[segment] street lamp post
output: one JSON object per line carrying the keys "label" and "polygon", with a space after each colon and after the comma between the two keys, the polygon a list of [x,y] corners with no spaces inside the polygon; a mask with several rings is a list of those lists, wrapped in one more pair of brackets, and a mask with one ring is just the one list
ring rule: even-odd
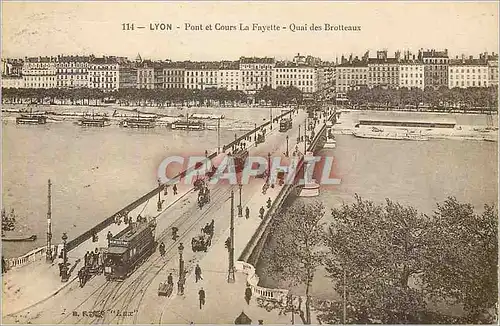
{"label": "street lamp post", "polygon": [[63,282],[67,282],[69,278],[68,272],[67,259],[67,248],[66,250],[67,245],[67,241],[68,237],[66,233],[63,233],[62,237],[63,243],[63,253],[62,251],[63,257],[63,263],[61,267],[61,281]]}
{"label": "street lamp post", "polygon": [[268,177],[267,177],[269,181],[270,176],[271,164],[271,153],[268,153]]}
{"label": "street lamp post", "polygon": [[238,213],[238,217],[243,217],[242,200],[242,185],[241,183],[237,186],[239,186],[239,198]]}
{"label": "street lamp post", "polygon": [[286,157],[289,157],[289,137],[287,134],[286,139]]}
{"label": "street lamp post", "polygon": [[306,119],[306,124],[304,126],[304,155],[306,154],[307,148],[307,121]]}
{"label": "street lamp post", "polygon": [[272,130],[273,119],[272,116],[272,108],[270,108],[270,130]]}
{"label": "street lamp post", "polygon": [[184,276],[184,269],[183,252],[184,248],[183,243],[180,243],[178,248],[179,254],[179,274],[178,289],[178,293],[179,295],[183,295],[184,293],[184,281],[185,283]]}
{"label": "street lamp post", "polygon": [[157,210],[159,213],[162,209],[161,193],[161,189],[162,185],[161,186],[161,181],[162,180],[158,179],[158,197]]}
{"label": "street lamp post", "polygon": [[47,229],[46,260],[47,262],[52,263],[53,259],[52,247],[51,242],[52,237],[51,226],[51,182],[49,178],[48,183],[48,201],[47,222]]}
{"label": "street lamp post", "polygon": [[301,140],[301,135],[300,134],[301,128],[299,123],[298,128],[298,133],[299,131],[298,135],[297,142],[298,144]]}
{"label": "street lamp post", "polygon": [[227,282],[230,283],[235,283],[234,259],[234,192],[235,191],[231,190],[231,206],[230,227],[230,238],[229,259],[228,275]]}

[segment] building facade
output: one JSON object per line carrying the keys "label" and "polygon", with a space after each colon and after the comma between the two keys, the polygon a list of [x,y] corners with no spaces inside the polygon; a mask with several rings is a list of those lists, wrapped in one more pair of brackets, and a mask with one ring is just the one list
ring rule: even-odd
{"label": "building facade", "polygon": [[22,76],[2,76],[1,81],[1,87],[4,88],[25,88],[25,84],[24,80]]}
{"label": "building facade", "polygon": [[221,64],[219,71],[218,85],[216,86],[219,88],[224,88],[228,90],[242,90],[242,81],[240,72],[239,67],[239,62],[223,61]]}
{"label": "building facade", "polygon": [[346,62],[342,63],[336,67],[336,74],[335,85],[337,93],[345,93],[351,90],[359,89],[368,85],[368,66],[367,62],[355,59],[350,62]]}
{"label": "building facade", "polygon": [[399,55],[397,52],[395,58],[388,58],[387,51],[383,51],[377,51],[377,58],[369,58],[367,66],[368,66],[368,79],[367,81],[369,89],[378,86],[386,88],[399,88]]}
{"label": "building facade", "polygon": [[299,65],[292,63],[277,63],[273,69],[272,80],[272,88],[293,86],[296,87],[305,93],[315,93],[318,89],[318,83],[317,68],[304,65]]}
{"label": "building facade", "polygon": [[86,56],[63,56],[59,55],[57,58],[56,68],[57,70],[57,88],[82,88],[88,86],[88,81],[89,75],[88,70],[90,59],[90,57]]}
{"label": "building facade", "polygon": [[163,68],[163,88],[184,88],[185,86],[184,81],[185,83],[185,65],[182,63],[170,63],[165,64]]}
{"label": "building facade", "polygon": [[488,67],[487,62],[479,59],[473,59],[472,56],[468,58],[463,57],[460,59],[453,59],[449,61],[449,71],[448,75],[449,77],[449,88],[453,88],[457,87],[461,88],[476,87],[489,87],[488,78]]}
{"label": "building facade", "polygon": [[124,89],[137,88],[138,77],[137,68],[135,64],[131,63],[126,63],[119,66],[119,84],[118,88],[120,89]]}
{"label": "building facade", "polygon": [[107,57],[105,56],[101,58],[91,58],[89,65],[89,80],[88,87],[94,89],[100,89],[106,91],[111,91],[119,89],[119,63],[116,57]]}
{"label": "building facade", "polygon": [[154,67],[152,62],[148,60],[147,60],[137,64],[137,88],[140,89],[154,89],[155,87],[155,74]]}
{"label": "building facade", "polygon": [[241,57],[239,63],[239,68],[241,76],[242,86],[242,90],[249,94],[255,94],[259,90],[266,86],[271,87],[273,86],[273,69],[275,65],[275,59],[271,58]]}
{"label": "building facade", "polygon": [[22,74],[24,79],[25,87],[28,88],[55,88],[57,84],[57,79],[56,75],[57,71],[56,66],[57,61],[57,57],[34,57],[32,58],[25,58],[22,70]]}
{"label": "building facade", "polygon": [[24,62],[22,59],[3,59],[2,57],[2,76],[22,76],[22,70]]}
{"label": "building facade", "polygon": [[203,90],[209,88],[216,88],[218,84],[219,64],[210,62],[202,62],[200,63],[189,63],[185,70],[184,80],[184,84],[187,89],[198,89]]}
{"label": "building facade", "polygon": [[437,89],[443,86],[448,87],[448,62],[449,64],[448,50],[446,49],[443,51],[437,51],[433,49],[432,50],[422,51],[422,49],[419,53],[419,60],[423,61],[424,65],[424,77],[425,87],[429,86]]}
{"label": "building facade", "polygon": [[480,55],[480,59],[486,61],[488,66],[488,81],[489,85],[494,86],[498,86],[498,54],[492,53],[489,56],[487,53],[483,53],[485,54]]}

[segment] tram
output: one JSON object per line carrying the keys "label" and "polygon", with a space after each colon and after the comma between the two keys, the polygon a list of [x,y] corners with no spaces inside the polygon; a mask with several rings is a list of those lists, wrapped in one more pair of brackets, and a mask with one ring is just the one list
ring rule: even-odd
{"label": "tram", "polygon": [[127,228],[110,239],[108,247],[104,255],[104,273],[107,280],[124,280],[154,252],[156,248],[156,242],[154,236],[154,232],[156,225],[153,220],[149,222],[144,219],[137,222],[131,222]]}

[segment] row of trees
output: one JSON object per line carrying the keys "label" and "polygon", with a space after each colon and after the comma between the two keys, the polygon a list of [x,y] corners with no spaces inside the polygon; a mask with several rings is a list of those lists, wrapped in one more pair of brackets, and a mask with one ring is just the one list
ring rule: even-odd
{"label": "row of trees", "polygon": [[[374,323],[390,324],[457,323],[494,323],[494,312],[498,297],[497,284],[497,257],[498,253],[497,234],[497,210],[487,205],[481,214],[476,213],[470,204],[464,204],[451,197],[437,206],[435,213],[431,216],[419,213],[416,209],[390,201],[380,204],[365,200],[356,195],[355,202],[332,211],[333,221],[328,226],[322,223],[325,212],[321,203],[294,205],[278,216],[273,226],[270,250],[263,252],[264,272],[278,279],[289,281],[289,286],[301,285],[305,287],[305,314],[301,307],[286,306],[283,312],[292,311],[297,312],[306,324],[311,322],[310,311],[312,303],[309,294],[317,268],[323,265],[332,281],[333,288],[341,300],[315,301],[314,307],[318,312],[319,321],[330,324],[349,323],[359,324]],[[449,306],[458,305],[464,310],[460,317],[442,313],[435,307],[444,303]]]}
{"label": "row of trees", "polygon": [[416,88],[387,89],[380,87],[375,87],[371,89],[364,87],[357,90],[348,91],[347,96],[351,103],[358,106],[401,107],[412,106],[418,108],[423,105],[444,109],[452,107],[463,108],[471,108],[478,107],[489,108],[497,110],[498,102],[498,87],[491,86],[487,88],[483,87],[469,88],[452,88],[442,87],[437,90],[431,87],[427,87],[423,90]]}
{"label": "row of trees", "polygon": [[272,105],[278,106],[284,104],[301,103],[303,99],[303,94],[301,90],[296,87],[292,86],[283,87],[279,86],[275,89],[269,86],[265,86],[260,90],[256,93],[255,97],[257,101],[263,101]]}
{"label": "row of trees", "polygon": [[[105,93],[99,89],[82,88],[74,89],[62,89],[52,88],[48,89],[4,88],[2,92],[3,103],[14,103],[62,104],[98,105],[106,99],[114,99],[119,105],[150,106],[166,106],[185,105],[189,103],[196,105],[220,106],[243,104],[249,101],[247,94],[240,90],[228,90],[224,88],[208,88],[203,90],[178,88],[160,89],[143,89],[127,88]],[[300,102],[302,98],[302,92],[295,87],[279,87],[275,90],[269,87],[261,90],[255,96],[256,100],[272,104],[287,104]]]}

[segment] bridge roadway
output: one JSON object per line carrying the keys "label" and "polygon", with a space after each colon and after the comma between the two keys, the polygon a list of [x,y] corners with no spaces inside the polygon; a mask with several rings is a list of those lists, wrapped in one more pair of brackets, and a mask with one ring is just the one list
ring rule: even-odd
{"label": "bridge roadway", "polygon": [[[127,279],[123,282],[106,282],[103,276],[95,276],[83,289],[75,282],[50,299],[15,316],[10,316],[4,323],[11,319],[18,322],[47,323],[146,323],[158,322],[167,323],[175,322],[175,313],[165,313],[164,305],[168,301],[182,300],[182,296],[171,299],[157,297],[157,288],[159,283],[165,280],[169,272],[173,273],[175,282],[178,278],[178,243],[184,242],[184,259],[187,270],[191,272],[197,261],[204,259],[205,253],[192,253],[190,246],[190,239],[199,234],[200,229],[213,218],[215,222],[215,233],[212,246],[209,251],[219,262],[203,267],[204,275],[213,273],[225,282],[227,271],[227,251],[223,246],[228,233],[230,212],[229,197],[231,189],[235,191],[235,207],[239,201],[238,186],[216,185],[211,190],[211,203],[200,210],[196,205],[196,194],[190,193],[169,208],[157,218],[157,238],[166,244],[167,254],[164,258],[155,253]],[[243,187],[242,196],[243,205],[250,207],[252,217],[248,220],[236,217],[237,223],[253,223],[255,227],[259,225],[258,210],[268,198],[259,194],[263,184],[262,180],[256,179]],[[274,123],[272,132],[267,135],[266,143],[260,144],[255,148],[250,149],[250,154],[266,156],[268,152],[279,154],[286,152],[285,133],[278,133],[278,123]],[[290,137],[289,150],[294,147],[299,125],[305,120],[305,112],[300,112],[294,119],[294,128],[287,133]],[[237,250],[235,257],[239,255],[248,241],[242,242],[237,240],[252,236],[243,228],[236,227],[236,241]],[[174,242],[170,236],[170,228],[173,224],[178,227],[181,238]],[[194,280],[189,277],[186,286],[186,292],[191,296],[197,292],[197,288],[193,286]],[[219,294],[212,290],[207,296],[207,300],[217,301]],[[279,189],[269,190],[268,196],[273,198],[279,193]],[[102,316],[98,315],[90,316],[93,311],[104,312]],[[189,305],[196,305],[196,296]],[[222,246],[222,253],[215,251]],[[203,280],[208,291],[209,284]],[[259,200],[255,200],[256,194]]]}

